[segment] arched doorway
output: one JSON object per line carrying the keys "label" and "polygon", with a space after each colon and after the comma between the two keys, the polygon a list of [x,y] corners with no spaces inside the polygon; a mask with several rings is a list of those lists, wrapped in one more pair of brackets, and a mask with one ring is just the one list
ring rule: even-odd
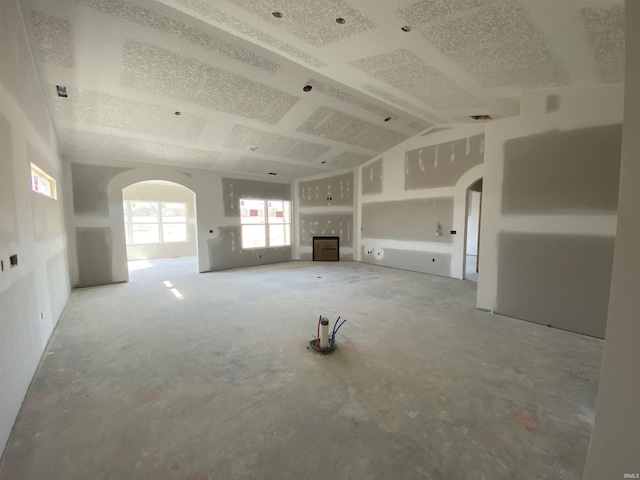
{"label": "arched doorway", "polygon": [[466,197],[466,222],[464,248],[464,265],[463,278],[469,280],[478,282],[480,250],[480,228],[482,209],[482,199],[483,179],[481,178],[468,187]]}
{"label": "arched doorway", "polygon": [[197,271],[197,246],[196,201],[194,192],[178,183],[164,180],[148,180],[130,184],[122,189],[124,234],[125,238],[127,262],[129,273],[156,266],[166,269],[176,268],[185,271]]}

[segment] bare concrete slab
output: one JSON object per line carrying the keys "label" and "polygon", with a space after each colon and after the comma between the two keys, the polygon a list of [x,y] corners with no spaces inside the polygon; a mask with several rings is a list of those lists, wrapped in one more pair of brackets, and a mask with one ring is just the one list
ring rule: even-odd
{"label": "bare concrete slab", "polygon": [[[350,262],[315,263],[295,262],[196,275],[194,259],[138,261],[129,283],[74,290],[23,404],[0,466],[0,478],[13,480],[196,479],[471,479],[512,480],[516,478],[580,480],[592,426],[603,341],[475,310],[475,283]],[[348,319],[339,336],[337,352],[324,356],[306,350],[320,313],[334,320],[339,314]]]}

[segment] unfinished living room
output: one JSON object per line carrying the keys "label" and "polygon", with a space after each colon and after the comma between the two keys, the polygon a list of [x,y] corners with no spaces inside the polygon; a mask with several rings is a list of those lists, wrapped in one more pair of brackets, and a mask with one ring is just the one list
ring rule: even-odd
{"label": "unfinished living room", "polygon": [[613,480],[640,477],[640,322],[640,221],[640,64],[640,1],[625,0],[0,0],[0,480],[465,479]]}

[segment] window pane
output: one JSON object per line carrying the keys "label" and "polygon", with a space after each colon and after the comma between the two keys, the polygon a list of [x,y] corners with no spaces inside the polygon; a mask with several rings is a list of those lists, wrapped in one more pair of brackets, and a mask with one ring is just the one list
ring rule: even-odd
{"label": "window pane", "polygon": [[174,203],[166,202],[162,204],[162,217],[163,221],[175,223],[182,222],[186,222],[186,203]]}
{"label": "window pane", "polygon": [[132,221],[135,223],[158,223],[158,211],[156,202],[142,202],[137,201],[131,202],[132,210]]}
{"label": "window pane", "polygon": [[242,248],[249,248],[266,247],[266,226],[262,225],[242,225]]}
{"label": "window pane", "polygon": [[285,221],[284,217],[283,202],[281,201],[268,201],[268,213],[269,217],[268,219],[270,224],[281,224]]}
{"label": "window pane", "polygon": [[289,224],[282,225],[270,225],[269,230],[270,241],[269,246],[272,247],[287,246],[291,245],[291,233]]}
{"label": "window pane", "polygon": [[146,244],[159,243],[159,231],[158,224],[133,224],[133,244]]}
{"label": "window pane", "polygon": [[187,227],[185,223],[170,224],[164,223],[163,226],[163,240],[165,243],[172,242],[187,242]]}
{"label": "window pane", "polygon": [[265,203],[263,200],[247,199],[240,200],[241,220],[241,224],[265,224]]}

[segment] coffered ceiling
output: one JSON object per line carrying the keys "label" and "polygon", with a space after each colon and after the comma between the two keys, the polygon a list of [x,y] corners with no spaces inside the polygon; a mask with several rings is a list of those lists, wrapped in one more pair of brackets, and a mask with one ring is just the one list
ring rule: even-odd
{"label": "coffered ceiling", "polygon": [[[22,0],[21,4],[47,99],[63,153],[117,162],[166,164],[261,175],[273,173],[286,180],[354,166],[435,125],[474,121],[469,116],[487,113],[497,119],[518,114],[520,91],[528,88],[622,83],[623,77],[623,37],[624,9],[622,0],[40,0]],[[56,86],[65,86],[67,97],[59,96]]]}

